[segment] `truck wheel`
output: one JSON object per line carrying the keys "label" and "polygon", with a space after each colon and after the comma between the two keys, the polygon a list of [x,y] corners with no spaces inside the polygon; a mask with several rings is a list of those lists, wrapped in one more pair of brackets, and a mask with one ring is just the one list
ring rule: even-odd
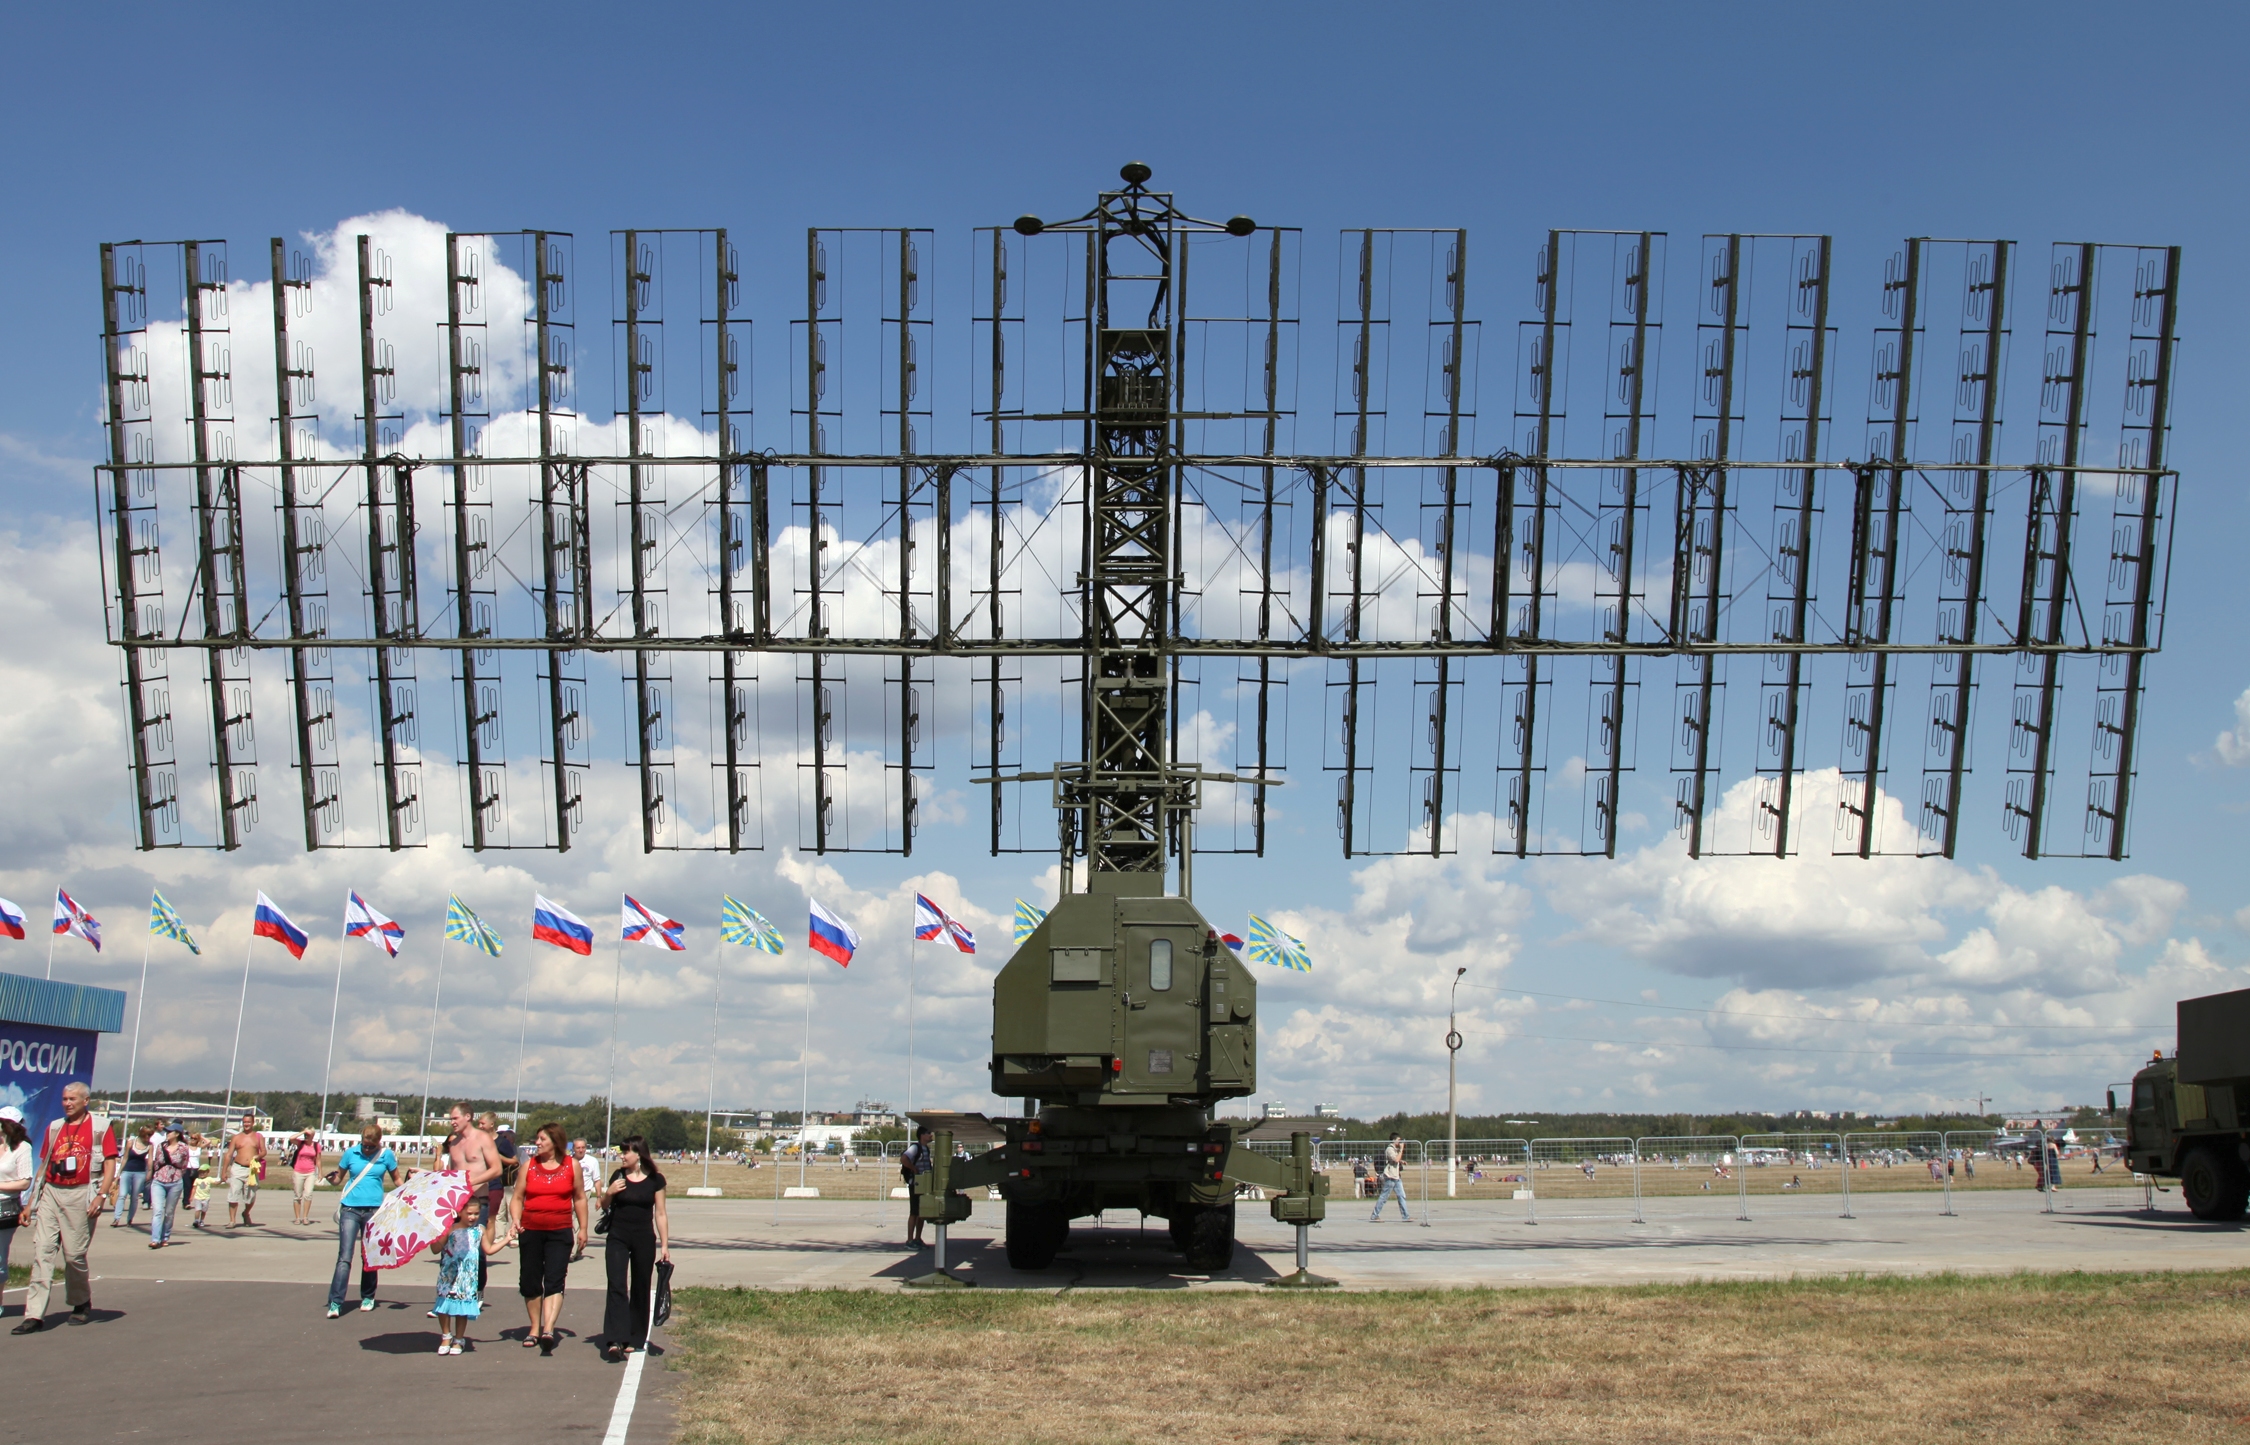
{"label": "truck wheel", "polygon": [[1060,1235],[1067,1231],[1067,1220],[1062,1219],[1060,1206],[1049,1203],[1019,1203],[1011,1201],[1006,1205],[1005,1248],[1007,1260],[1012,1269],[1029,1272],[1043,1270],[1050,1266],[1057,1251]]}
{"label": "truck wheel", "polygon": [[1189,1267],[1194,1271],[1214,1274],[1228,1269],[1234,1249],[1235,1206],[1230,1201],[1223,1205],[1201,1209],[1193,1216],[1188,1229],[1188,1238],[1185,1250]]}
{"label": "truck wheel", "polygon": [[2199,1148],[2190,1152],[2183,1161],[2180,1176],[2183,1196],[2192,1213],[2200,1219],[2219,1221],[2241,1220],[2250,1204],[2250,1172],[2212,1148]]}

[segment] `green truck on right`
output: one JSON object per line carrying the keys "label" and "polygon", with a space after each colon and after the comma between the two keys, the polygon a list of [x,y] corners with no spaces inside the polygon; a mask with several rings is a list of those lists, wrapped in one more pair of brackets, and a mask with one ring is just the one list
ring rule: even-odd
{"label": "green truck on right", "polygon": [[2126,1135],[2128,1165],[2138,1174],[2179,1179],[2184,1200],[2196,1218],[2218,1221],[2240,1220],[2250,1205],[2250,988],[2177,1002],[2177,1048],[2172,1058],[2157,1057],[2133,1077]]}

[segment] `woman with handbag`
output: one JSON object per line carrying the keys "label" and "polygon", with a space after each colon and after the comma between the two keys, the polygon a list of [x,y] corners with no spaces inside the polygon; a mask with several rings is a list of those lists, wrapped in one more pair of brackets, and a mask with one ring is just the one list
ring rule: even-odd
{"label": "woman with handbag", "polygon": [[111,1228],[129,1226],[135,1222],[139,1205],[145,1201],[153,1144],[154,1125],[143,1123],[136,1128],[131,1139],[127,1140],[121,1161],[120,1187],[111,1218]]}
{"label": "woman with handbag", "polygon": [[556,1330],[570,1260],[583,1251],[589,1225],[588,1197],[582,1174],[569,1153],[567,1136],[560,1123],[550,1122],[540,1127],[533,1143],[533,1157],[520,1165],[510,1202],[518,1230],[519,1288],[527,1309],[528,1325],[525,1347],[538,1346],[543,1356],[551,1356],[558,1341]]}
{"label": "woman with handbag", "polygon": [[[368,1222],[383,1202],[385,1185],[395,1174],[399,1165],[394,1151],[384,1146],[382,1128],[370,1123],[363,1131],[360,1143],[343,1150],[328,1180],[344,1185],[337,1211],[339,1250],[327,1303],[326,1318],[335,1319],[341,1315],[354,1259],[360,1252],[360,1241]],[[376,1306],[377,1273],[361,1264],[360,1273],[360,1311],[372,1311]]]}
{"label": "woman with handbag", "polygon": [[151,1150],[151,1249],[160,1249],[170,1242],[173,1226],[182,1196],[187,1188],[192,1171],[193,1151],[184,1141],[181,1129],[174,1125]]}
{"label": "woman with handbag", "polygon": [[20,1110],[13,1106],[0,1107],[0,1281],[5,1281],[10,1250],[22,1218],[22,1207],[33,1179],[33,1156]]}
{"label": "woman with handbag", "polygon": [[614,1172],[603,1193],[605,1215],[596,1232],[606,1232],[607,1301],[602,1339],[604,1359],[614,1363],[646,1345],[651,1309],[650,1278],[657,1262],[670,1262],[664,1176],[656,1167],[646,1139],[636,1134],[622,1141],[623,1166]]}

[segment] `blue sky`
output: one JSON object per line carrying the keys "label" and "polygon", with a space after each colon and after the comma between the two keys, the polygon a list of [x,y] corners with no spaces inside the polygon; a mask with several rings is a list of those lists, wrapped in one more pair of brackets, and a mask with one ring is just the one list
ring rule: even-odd
{"label": "blue sky", "polygon": [[[869,937],[904,936],[904,896],[919,884],[969,903],[990,939],[1043,860],[984,857],[970,829],[900,861],[641,860],[633,849],[479,862],[446,847],[404,862],[296,857],[278,833],[240,859],[136,857],[128,850],[113,661],[101,650],[85,469],[100,451],[95,246],[125,237],[228,237],[239,276],[261,269],[264,237],[327,233],[346,218],[395,209],[457,228],[573,230],[590,269],[611,227],[728,225],[743,248],[749,307],[772,346],[798,303],[804,226],[929,225],[955,275],[971,226],[1077,212],[1126,158],[1146,159],[1191,211],[1303,227],[1306,315],[1325,316],[1339,226],[1465,226],[1473,233],[1488,409],[1505,409],[1513,324],[1527,306],[1530,257],[1549,226],[1665,229],[1679,287],[1707,230],[1833,233],[1844,357],[1860,365],[1873,280],[1902,235],[2010,236],[2036,265],[2053,239],[2170,243],[2186,248],[2173,457],[2184,478],[2166,651],[2153,668],[2132,862],[2021,864],[1985,826],[1960,862],[1693,868],[1655,845],[1616,863],[1383,862],[1346,864],[1322,827],[1265,861],[1206,860],[1197,893],[1216,918],[1255,908],[1295,917],[1325,966],[1266,987],[1268,1097],[1375,1109],[1429,1105],[1442,1091],[1442,982],[1459,963],[1524,991],[1738,1010],[1721,1017],[1478,993],[1464,1067],[1467,1096],[1488,1107],[1904,1107],[1984,1092],[2024,1103],[2096,1096],[2150,1035],[1982,1028],[1995,1022],[2162,1023],[2176,995],[2239,985],[2250,899],[2238,876],[2250,743],[2228,748],[2250,667],[2231,627],[2246,507],[2236,476],[2245,362],[2225,328],[2242,315],[2243,18],[2234,8],[2186,5],[2130,19],[2090,6],[1438,8],[1147,6],[1123,18],[1051,7],[980,7],[969,20],[901,7],[638,7],[628,27],[610,7],[396,6],[360,22],[291,6],[12,11],[1,161],[12,205],[0,272],[17,278],[0,366],[0,490],[10,503],[0,580],[18,647],[0,703],[0,759],[50,819],[0,842],[0,888],[33,906],[63,880],[129,937],[151,880],[211,932],[203,961],[161,966],[150,1004],[171,1037],[149,1053],[159,1081],[208,1084],[222,1071],[250,889],[313,902],[359,886],[430,941],[446,889],[484,890],[495,916],[525,912],[534,882],[595,919],[622,885],[712,932],[721,887],[771,898],[786,923],[804,886],[857,908]],[[816,990],[815,1089],[833,1100],[904,1092],[903,944],[885,943]],[[625,1092],[700,1098],[714,949],[630,977]],[[796,959],[769,977],[730,959],[721,1091],[747,1102],[795,1097]],[[917,1099],[980,1104],[985,974],[927,951],[917,965]],[[533,1092],[586,1093],[603,1075],[609,982],[553,966],[535,979]],[[332,941],[294,970],[261,959],[251,1026],[263,1082],[302,1084],[316,1068]],[[388,1091],[410,1082],[428,1023],[355,957],[339,1080]],[[489,1092],[513,1074],[506,1003],[521,977],[463,981],[463,1013],[440,1033],[455,1085]],[[103,962],[66,954],[57,975],[127,985],[135,950],[115,946]],[[2036,364],[2030,311],[2019,313],[2017,371]],[[431,956],[410,953],[397,984],[416,997]],[[1305,416],[1327,405],[1308,349]],[[1857,432],[1857,394],[1836,403],[1842,433]],[[2029,449],[2029,414],[2016,413],[2010,451]]]}

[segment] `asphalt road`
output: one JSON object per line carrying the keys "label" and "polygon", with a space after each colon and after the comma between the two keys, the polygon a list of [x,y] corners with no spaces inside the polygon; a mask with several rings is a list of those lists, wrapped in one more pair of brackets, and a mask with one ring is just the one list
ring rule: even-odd
{"label": "asphalt road", "polygon": [[[564,1340],[551,1358],[521,1346],[525,1322],[510,1255],[495,1261],[483,1317],[471,1326],[472,1350],[458,1357],[436,1356],[437,1321],[427,1318],[434,1272],[419,1264],[383,1277],[375,1312],[358,1311],[356,1280],[341,1319],[325,1320],[326,1284],[181,1277],[242,1264],[262,1274],[261,1261],[285,1254],[306,1274],[318,1256],[334,1260],[334,1239],[214,1234],[159,1252],[147,1251],[143,1234],[103,1227],[94,1246],[93,1320],[68,1326],[59,1280],[46,1331],[22,1338],[0,1331],[0,1381],[8,1382],[0,1441],[78,1443],[151,1440],[181,1445],[279,1441],[337,1445],[428,1437],[475,1440],[481,1445],[536,1445],[605,1439],[625,1368],[601,1361],[596,1345],[603,1300],[598,1256],[576,1267],[560,1321]],[[652,1355],[640,1381],[627,1439],[635,1445],[667,1441],[674,1434],[662,1357]],[[8,1290],[0,1325],[11,1331],[23,1312],[21,1288]],[[97,1383],[91,1390],[62,1387],[73,1378]],[[137,1265],[136,1278],[108,1271]],[[58,1388],[22,1388],[44,1379]]]}

